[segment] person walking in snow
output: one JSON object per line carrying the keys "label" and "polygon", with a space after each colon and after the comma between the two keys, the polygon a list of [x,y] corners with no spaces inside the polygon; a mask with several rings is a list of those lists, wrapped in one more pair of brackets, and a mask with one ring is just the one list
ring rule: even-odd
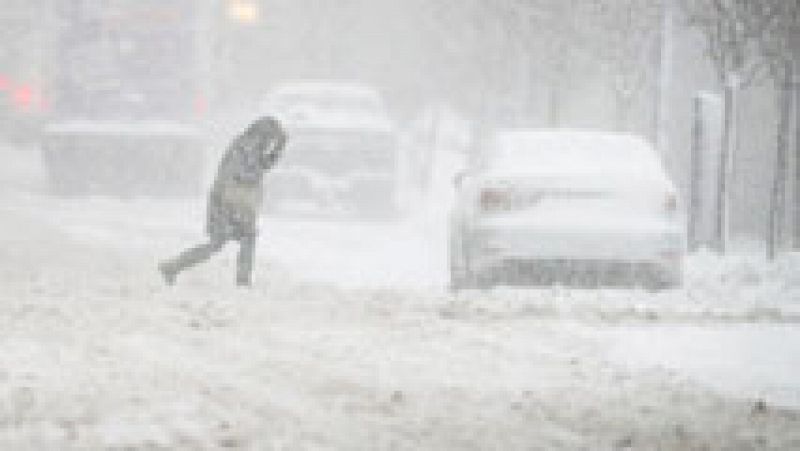
{"label": "person walking in snow", "polygon": [[174,258],[161,262],[158,267],[165,282],[172,286],[180,272],[204,261],[220,250],[230,241],[238,241],[239,245],[237,260],[236,283],[240,286],[250,286],[257,232],[257,220],[262,201],[264,173],[270,170],[281,156],[286,143],[286,134],[280,123],[274,117],[266,116],[255,121],[230,144],[219,165],[216,176],[208,197],[206,230],[208,241],[186,250]]}

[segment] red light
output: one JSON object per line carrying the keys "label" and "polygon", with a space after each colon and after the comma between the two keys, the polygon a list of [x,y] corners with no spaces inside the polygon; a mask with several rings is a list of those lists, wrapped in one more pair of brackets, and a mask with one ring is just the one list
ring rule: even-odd
{"label": "red light", "polygon": [[12,100],[17,107],[24,109],[28,109],[33,105],[34,97],[34,90],[28,85],[24,84],[15,88],[12,93]]}

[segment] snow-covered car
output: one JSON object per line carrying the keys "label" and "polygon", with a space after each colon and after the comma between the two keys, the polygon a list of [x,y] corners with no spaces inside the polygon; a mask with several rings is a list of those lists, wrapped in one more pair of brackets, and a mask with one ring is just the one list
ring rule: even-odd
{"label": "snow-covered car", "polygon": [[518,130],[498,130],[477,149],[473,164],[457,176],[455,200],[450,220],[450,271],[452,289],[484,287],[500,284],[561,284],[581,286],[616,285],[668,288],[681,285],[685,246],[685,219],[675,186],[668,176],[655,149],[642,139],[631,135],[583,131]]}
{"label": "snow-covered car", "polygon": [[298,81],[276,86],[266,97],[263,110],[278,117],[287,128],[289,139],[283,159],[268,179],[266,189],[266,205],[268,209],[305,213],[342,213],[363,216],[391,216],[398,209],[399,173],[399,142],[397,128],[389,116],[380,93],[370,86],[346,82]]}

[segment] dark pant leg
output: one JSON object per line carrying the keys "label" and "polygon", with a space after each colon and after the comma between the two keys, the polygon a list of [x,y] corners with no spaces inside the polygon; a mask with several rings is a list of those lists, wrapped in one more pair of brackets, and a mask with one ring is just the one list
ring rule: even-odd
{"label": "dark pant leg", "polygon": [[238,285],[250,285],[251,281],[256,239],[256,235],[248,234],[239,238],[239,249],[237,259],[237,266],[236,281]]}
{"label": "dark pant leg", "polygon": [[223,238],[215,237],[211,237],[209,241],[194,247],[190,248],[183,252],[173,259],[167,262],[167,266],[172,272],[177,273],[185,269],[189,268],[205,261],[217,252],[221,250],[227,240]]}

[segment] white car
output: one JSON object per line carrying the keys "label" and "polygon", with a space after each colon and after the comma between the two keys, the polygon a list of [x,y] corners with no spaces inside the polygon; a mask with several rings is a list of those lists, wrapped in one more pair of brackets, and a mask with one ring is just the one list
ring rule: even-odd
{"label": "white car", "polygon": [[282,84],[272,89],[265,99],[263,110],[278,117],[287,128],[289,138],[284,157],[267,180],[267,207],[279,210],[315,213],[341,213],[381,217],[394,215],[398,207],[399,175],[399,136],[396,126],[389,116],[381,94],[371,86],[347,82],[323,81],[295,81]]}
{"label": "white car", "polygon": [[492,286],[498,284],[560,284],[583,286],[622,284],[626,286],[639,284],[656,289],[679,286],[682,281],[682,269],[685,252],[685,220],[675,186],[666,173],[657,152],[644,140],[630,135],[584,131],[559,131],[519,129],[498,131],[481,146],[471,167],[457,176],[455,201],[451,215],[450,254],[451,287],[455,289]]}

